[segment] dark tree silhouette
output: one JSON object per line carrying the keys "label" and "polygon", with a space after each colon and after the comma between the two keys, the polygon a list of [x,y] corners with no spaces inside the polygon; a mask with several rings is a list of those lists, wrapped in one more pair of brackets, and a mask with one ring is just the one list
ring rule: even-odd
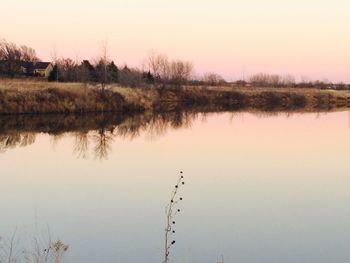
{"label": "dark tree silhouette", "polygon": [[53,69],[50,73],[48,77],[48,81],[52,82],[57,81],[58,81],[58,66],[56,65],[54,65]]}
{"label": "dark tree silhouette", "polygon": [[97,80],[97,74],[96,70],[89,60],[82,60],[84,61],[80,64],[78,72],[79,72],[79,76],[81,81],[86,82],[96,82]]}
{"label": "dark tree silhouette", "polygon": [[109,63],[107,67],[107,81],[110,82],[114,83],[118,82],[119,76],[119,70],[118,68],[113,61]]}

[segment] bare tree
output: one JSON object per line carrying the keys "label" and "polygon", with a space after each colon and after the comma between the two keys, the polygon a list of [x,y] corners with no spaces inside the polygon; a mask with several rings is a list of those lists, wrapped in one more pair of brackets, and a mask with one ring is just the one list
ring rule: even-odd
{"label": "bare tree", "polygon": [[281,83],[281,78],[280,76],[276,74],[273,74],[269,76],[268,81],[269,86],[276,87],[278,87]]}
{"label": "bare tree", "polygon": [[22,53],[20,48],[14,43],[8,42],[5,40],[1,40],[0,43],[0,59],[3,60],[7,60],[12,61],[21,60],[22,56]]}
{"label": "bare tree", "polygon": [[78,70],[77,66],[79,66],[70,58],[61,58],[56,61],[57,68],[59,68],[58,75],[58,79],[61,81],[65,81],[67,82],[72,81],[76,81],[76,71]]}
{"label": "bare tree", "polygon": [[193,64],[189,62],[185,61],[175,60],[177,61],[172,61],[170,67],[170,79],[177,84],[182,84],[191,78],[193,71]]}
{"label": "bare tree", "polygon": [[205,74],[204,73],[203,81],[208,84],[211,85],[218,85],[222,84],[226,82],[224,78],[218,74],[210,72],[209,72]]}
{"label": "bare tree", "polygon": [[144,67],[147,70],[154,76],[156,80],[161,80],[162,82],[166,82],[170,81],[177,84],[181,84],[187,81],[192,77],[193,73],[193,64],[187,61],[175,60],[170,60],[167,55],[159,53],[153,51],[150,52],[145,60]]}
{"label": "bare tree", "polygon": [[255,85],[260,86],[277,87],[281,85],[282,83],[282,79],[279,75],[275,74],[257,73],[259,74],[252,75],[250,78],[250,82]]}
{"label": "bare tree", "polygon": [[296,84],[296,81],[294,76],[289,74],[288,74],[284,76],[283,75],[282,82],[285,86],[290,87]]}
{"label": "bare tree", "polygon": [[55,72],[56,74],[56,76],[54,77],[57,82],[58,82],[59,78],[59,69],[60,71],[59,67],[58,62],[57,64],[59,58],[58,57],[58,51],[56,46],[54,46],[52,50],[50,56],[51,54],[51,59],[54,64],[56,68]]}
{"label": "bare tree", "polygon": [[168,59],[165,55],[157,53],[156,51],[151,51],[148,55],[145,61],[145,67],[147,67],[150,72],[157,78],[162,78],[162,74],[164,73],[164,65],[167,64]]}
{"label": "bare tree", "polygon": [[[79,50],[78,49],[74,49],[74,60],[76,67],[78,67],[76,66],[80,65],[81,61],[79,54]],[[80,73],[78,69],[76,68],[75,70],[75,80],[78,81],[79,81],[79,73]]]}
{"label": "bare tree", "polygon": [[31,62],[35,63],[40,61],[41,60],[37,57],[35,49],[28,47],[24,45],[23,44],[20,48],[21,52],[21,59],[22,61]]}
{"label": "bare tree", "polygon": [[12,77],[17,74],[23,73],[21,69],[23,62],[28,62],[35,63],[40,61],[36,54],[35,50],[32,48],[24,45],[18,46],[14,43],[8,42],[5,40],[0,40],[0,60],[2,61],[0,70],[4,73]]}
{"label": "bare tree", "polygon": [[102,51],[100,57],[97,59],[97,63],[96,68],[98,76],[98,81],[100,82],[101,86],[101,90],[103,94],[104,94],[106,83],[107,85],[107,67],[110,61],[108,53],[108,43],[109,42],[105,41],[102,46]]}
{"label": "bare tree", "polygon": [[0,60],[4,61],[3,65],[4,69],[3,68],[4,73],[12,77],[16,74],[19,73],[21,68],[19,62],[21,61],[22,55],[20,48],[18,48],[16,44],[5,41],[7,40],[2,40],[0,43]]}

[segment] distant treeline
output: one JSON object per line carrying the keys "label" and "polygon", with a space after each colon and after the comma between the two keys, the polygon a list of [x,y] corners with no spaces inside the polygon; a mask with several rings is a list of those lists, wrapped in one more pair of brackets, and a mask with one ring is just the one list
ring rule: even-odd
{"label": "distant treeline", "polygon": [[[54,58],[52,63],[52,68],[47,76],[48,81],[70,82],[99,83],[103,86],[109,83],[117,83],[127,86],[139,86],[156,83],[165,84],[185,84],[191,81],[193,77],[193,67],[190,62],[178,60],[170,60],[166,55],[151,53],[145,61],[144,66],[148,70],[141,70],[137,68],[131,68],[126,65],[120,68],[108,56],[105,48],[103,54],[92,62],[88,60],[84,60],[80,61],[69,58]],[[27,77],[34,77],[33,71],[28,70],[28,65],[31,63],[35,64],[41,61],[36,54],[35,49],[22,45],[20,46],[16,44],[2,40],[0,43],[0,75],[13,78],[26,76]]]}
{"label": "distant treeline", "polygon": [[249,85],[256,87],[292,87],[313,88],[328,89],[326,88],[335,89],[350,89],[350,85],[345,85],[347,84],[341,83],[333,84],[326,80],[322,81],[317,80],[315,81],[308,80],[307,78],[304,78],[300,81],[298,83],[293,75],[288,75],[283,76],[276,74],[257,73],[253,75],[249,78],[249,82],[243,83],[245,82],[238,81],[238,84]]}
{"label": "distant treeline", "polygon": [[[294,76],[262,73],[252,75],[246,80],[239,80],[232,82],[227,82],[223,77],[218,74],[209,72],[200,77],[195,75],[192,63],[180,60],[171,60],[165,55],[154,52],[148,54],[142,66],[142,70],[138,68],[133,68],[126,66],[118,67],[115,62],[108,57],[107,47],[104,47],[102,55],[93,61],[85,60],[80,61],[69,58],[53,58],[51,63],[52,67],[49,72],[45,77],[50,81],[67,82],[100,83],[103,87],[110,83],[117,83],[123,86],[140,87],[152,84],[167,85],[220,86],[272,87],[276,88],[281,87],[287,87],[291,88],[295,87],[329,89],[350,89],[350,86],[342,83],[334,84],[327,81],[310,81],[305,78],[301,81],[297,82]],[[28,70],[28,65],[35,64],[41,61],[36,54],[35,49],[22,45],[18,45],[4,40],[0,41],[0,76],[11,77],[32,77],[37,76],[33,70]]]}

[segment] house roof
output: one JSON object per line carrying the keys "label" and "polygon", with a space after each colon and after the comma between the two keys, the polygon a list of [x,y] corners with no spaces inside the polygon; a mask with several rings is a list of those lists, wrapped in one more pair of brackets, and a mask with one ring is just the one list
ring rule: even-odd
{"label": "house roof", "polygon": [[[47,67],[52,63],[48,62],[39,62],[33,63],[35,62],[19,61],[15,61],[16,64],[21,66],[25,68],[38,69],[47,69]],[[8,62],[5,60],[0,60],[0,64],[5,64]]]}
{"label": "house roof", "polygon": [[47,67],[52,63],[48,62],[38,62],[34,64],[34,69],[47,69]]}
{"label": "house roof", "polygon": [[33,68],[34,64],[33,62],[21,61],[19,61],[19,65],[25,68]]}

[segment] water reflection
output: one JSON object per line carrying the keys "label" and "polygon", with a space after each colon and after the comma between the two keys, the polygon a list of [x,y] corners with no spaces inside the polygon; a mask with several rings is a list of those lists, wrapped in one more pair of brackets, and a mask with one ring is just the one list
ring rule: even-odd
{"label": "water reflection", "polygon": [[[14,116],[0,116],[0,153],[18,147],[25,147],[35,143],[36,139],[36,135],[42,133],[49,134],[52,138],[53,143],[57,143],[66,136],[73,136],[75,140],[73,148],[74,155],[79,158],[87,158],[90,151],[92,151],[95,158],[100,159],[107,159],[112,149],[111,145],[116,137],[132,139],[139,137],[141,133],[145,133],[150,140],[155,139],[166,134],[168,130],[190,128],[192,123],[198,119],[205,121],[208,115],[214,113],[198,112],[168,112],[155,114],[149,113],[134,115],[108,114],[74,115],[40,115],[32,116],[28,115]],[[260,117],[278,116],[282,115],[288,118],[294,114],[302,114],[294,112],[251,112]],[[231,112],[231,120],[241,114],[240,112]]]}
{"label": "water reflection", "polygon": [[[16,225],[24,231],[18,236],[32,236],[30,230],[35,214],[35,221],[49,223],[63,241],[70,245],[67,262],[141,262],[160,262],[165,258],[164,247],[166,219],[164,212],[178,175],[175,171],[186,170],[186,182],[180,216],[176,218],[176,239],[170,237],[169,242],[176,240],[176,245],[170,249],[171,262],[212,263],[224,256],[226,262],[288,262],[347,262],[349,258],[350,212],[346,207],[350,200],[350,185],[348,152],[350,148],[348,121],[348,112],[300,114],[296,113],[227,113],[221,114],[172,112],[162,115],[147,114],[130,116],[56,116],[48,116],[47,120],[42,116],[2,117],[0,127],[5,153],[0,155],[1,168],[0,203],[1,210],[0,233],[10,237]],[[94,157],[99,158],[108,156],[108,160],[96,161]],[[18,148],[34,141],[34,146]],[[53,150],[53,144],[59,144]]]}
{"label": "water reflection", "polygon": [[[32,238],[27,244],[20,242],[20,238],[17,233],[17,227],[11,237],[6,238],[0,237],[0,263],[16,263],[24,261],[26,262],[47,263],[60,263],[64,262],[64,259],[70,246],[64,243],[59,239],[52,239],[49,226],[47,226],[47,232],[43,235]],[[164,256],[163,263],[170,263],[170,253],[171,249],[175,244],[176,242],[174,238],[176,233],[175,228],[176,221],[175,220],[176,216],[181,212],[179,204],[183,201],[182,195],[179,195],[182,188],[185,184],[183,173],[181,170],[177,182],[170,196],[169,204],[165,207],[166,225],[164,231],[165,231],[164,248]],[[85,136],[82,137],[84,148],[87,141]],[[99,154],[103,155],[106,151],[100,149]],[[35,223],[35,228],[37,228],[37,223]],[[99,142],[98,145],[103,144]]]}
{"label": "water reflection", "polygon": [[74,147],[74,152],[78,158],[86,158],[88,153],[92,148],[95,158],[104,159],[108,157],[114,137],[128,138],[132,139],[137,137],[145,130],[151,139],[165,134],[169,128],[173,129],[189,127],[194,119],[196,119],[199,113],[175,112],[172,113],[132,115],[121,115],[107,114],[83,116],[76,116],[72,115],[68,116],[58,115],[34,116],[4,116],[0,118],[0,150],[1,152],[18,147],[24,147],[35,143],[36,134],[41,133],[46,133],[52,136],[55,143],[66,135],[74,136],[75,140]]}
{"label": "water reflection", "polygon": [[24,147],[33,144],[35,141],[35,133],[27,132],[15,132],[17,133],[5,134],[1,134],[0,137],[0,152],[4,152],[8,149],[14,148],[18,146]]}

